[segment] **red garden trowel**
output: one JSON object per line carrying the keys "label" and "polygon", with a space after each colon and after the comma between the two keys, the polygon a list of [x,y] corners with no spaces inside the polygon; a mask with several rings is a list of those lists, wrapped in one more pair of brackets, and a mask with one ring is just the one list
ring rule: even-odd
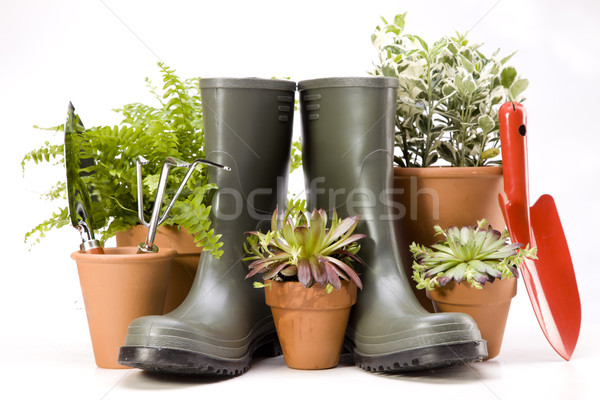
{"label": "red garden trowel", "polygon": [[521,269],[524,281],[537,319],[548,341],[558,354],[566,360],[570,359],[578,339],[581,321],[581,307],[576,279],[568,246],[554,200],[549,194],[542,195],[533,206],[529,208],[527,153],[527,133],[526,110],[520,103],[509,102],[502,105],[499,111],[499,122],[503,163],[504,193],[499,193],[499,201],[512,241],[537,248],[537,260],[526,260]]}

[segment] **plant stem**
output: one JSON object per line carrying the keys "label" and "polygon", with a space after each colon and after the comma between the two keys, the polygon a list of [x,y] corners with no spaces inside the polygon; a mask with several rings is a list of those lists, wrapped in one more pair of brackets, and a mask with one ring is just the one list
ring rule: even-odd
{"label": "plant stem", "polygon": [[403,150],[403,154],[405,165],[405,167],[410,167],[410,154],[408,146],[408,133],[404,130],[403,130],[398,117],[396,117],[396,124],[398,128],[401,133]]}
{"label": "plant stem", "polygon": [[130,209],[122,205],[116,197],[112,196],[109,196],[107,197],[115,201],[119,207],[121,207],[123,210],[131,212],[137,215],[138,211],[136,210]]}
{"label": "plant stem", "polygon": [[424,167],[428,166],[427,161],[431,146],[431,133],[433,121],[432,110],[432,101],[431,78],[431,64],[430,55],[428,51],[427,64],[427,86],[428,90],[427,95],[427,110],[428,108],[427,117],[427,127],[426,142],[423,157],[423,165]]}
{"label": "plant stem", "polygon": [[466,167],[465,160],[465,147],[467,128],[464,121],[469,121],[471,113],[470,106],[472,96],[468,94],[466,105],[461,112],[461,117],[459,135],[459,142],[456,144],[459,145],[460,143],[460,167]]}
{"label": "plant stem", "polygon": [[482,156],[487,140],[487,136],[485,133],[483,136],[480,150],[479,155],[476,161],[475,166],[477,167],[481,166]]}

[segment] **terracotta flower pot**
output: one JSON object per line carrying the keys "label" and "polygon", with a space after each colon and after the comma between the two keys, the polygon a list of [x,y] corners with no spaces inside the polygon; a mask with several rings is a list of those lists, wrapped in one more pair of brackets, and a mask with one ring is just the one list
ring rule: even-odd
{"label": "terracotta flower pot", "polygon": [[165,247],[153,254],[136,254],[137,248],[128,247],[126,248],[104,248],[105,254],[87,254],[79,252],[72,253],[71,257],[76,261],[88,322],[96,364],[102,368],[125,368],[117,363],[119,347],[123,345],[128,327],[132,320],[141,316],[162,313],[172,261],[176,254],[174,250]]}
{"label": "terracotta flower pot", "polygon": [[271,308],[278,336],[287,366],[294,369],[313,370],[332,368],[338,365],[351,307],[356,302],[357,288],[354,283],[343,282],[340,291],[334,290],[329,294],[320,286],[316,284],[309,288],[305,288],[298,282],[280,282],[270,281],[272,286],[265,288],[265,301]]}
{"label": "terracotta flower pot", "polygon": [[[428,247],[438,241],[433,226],[438,224],[444,229],[454,226],[476,225],[477,221],[485,218],[491,226],[498,230],[504,230],[505,224],[498,202],[498,195],[503,189],[502,167],[497,166],[489,167],[460,167],[394,168],[394,201],[399,209],[395,223],[399,250],[407,277],[412,277],[413,259],[408,247],[414,242]],[[413,292],[423,306],[432,312],[432,305],[422,290],[417,290],[414,284],[411,284]]]}
{"label": "terracotta flower pot", "polygon": [[460,284],[452,281],[442,287],[437,287],[433,290],[426,292],[427,297],[431,299],[436,312],[460,312],[468,314],[475,320],[483,338],[487,341],[488,355],[486,360],[496,357],[500,351],[511,301],[517,291],[517,277],[506,279],[496,279],[493,283],[487,282],[481,290],[472,287],[464,281]]}
{"label": "terracotta flower pot", "polygon": [[[179,306],[187,296],[194,280],[202,249],[196,246],[194,242],[194,237],[183,228],[179,229],[172,226],[160,226],[157,232],[155,243],[159,248],[172,248],[178,253],[173,261],[171,275],[167,291],[164,310],[161,314],[165,314],[173,310]],[[140,243],[145,241],[148,229],[140,225],[116,234],[116,239],[117,247],[137,247]]]}

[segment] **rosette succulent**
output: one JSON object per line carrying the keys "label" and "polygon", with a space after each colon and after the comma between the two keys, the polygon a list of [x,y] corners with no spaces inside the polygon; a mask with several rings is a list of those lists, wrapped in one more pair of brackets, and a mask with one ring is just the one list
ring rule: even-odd
{"label": "rosette succulent", "polygon": [[441,235],[446,239],[435,244],[430,248],[414,243],[409,247],[415,259],[413,266],[413,278],[417,283],[417,288],[431,290],[436,286],[443,286],[453,279],[457,282],[467,281],[471,286],[481,289],[486,282],[513,277],[518,277],[518,267],[526,258],[535,259],[536,249],[517,243],[509,243],[507,230],[501,233],[490,226],[485,228],[488,222],[484,219],[479,221],[475,227],[451,227],[444,231],[439,225],[435,225],[436,236]]}
{"label": "rosette succulent", "polygon": [[270,232],[264,233],[257,231],[250,232],[244,249],[251,255],[244,260],[251,261],[246,279],[261,273],[264,280],[287,281],[299,281],[304,287],[310,287],[316,282],[330,292],[333,288],[340,290],[341,280],[352,281],[362,290],[362,282],[351,265],[361,261],[356,255],[360,248],[357,241],[366,235],[353,233],[359,220],[359,216],[352,216],[344,219],[338,218],[337,213],[333,212],[329,229],[327,225],[327,213],[323,210],[313,210],[310,214],[298,207],[288,209],[283,219],[282,226],[278,228],[278,209],[273,213]]}

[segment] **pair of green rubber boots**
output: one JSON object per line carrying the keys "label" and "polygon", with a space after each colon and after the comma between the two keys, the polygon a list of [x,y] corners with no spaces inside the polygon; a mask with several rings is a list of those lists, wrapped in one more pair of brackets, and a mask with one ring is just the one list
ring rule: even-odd
{"label": "pair of green rubber boots", "polygon": [[[271,313],[264,300],[264,291],[253,288],[252,282],[244,279],[247,273],[242,246],[244,232],[269,228],[270,217],[276,206],[285,209],[291,146],[296,84],[290,81],[255,79],[201,79],[200,84],[203,107],[206,155],[207,159],[232,167],[230,172],[218,169],[209,170],[210,181],[219,186],[212,199],[212,221],[215,231],[222,234],[224,254],[219,260],[203,252],[193,286],[185,301],[175,310],[163,316],[149,316],[136,319],[130,325],[124,346],[120,350],[118,363],[147,370],[200,375],[239,375],[249,369],[253,355],[279,355],[279,345]],[[359,232],[367,235],[361,242],[360,256],[365,262],[360,275],[364,286],[351,313],[344,347],[357,366],[369,371],[397,372],[437,368],[481,360],[487,355],[486,346],[474,321],[468,315],[455,313],[431,314],[422,308],[412,292],[402,267],[395,238],[391,201],[394,133],[398,80],[386,77],[328,78],[298,82],[302,123],[303,167],[309,209],[322,208],[330,213],[335,207],[340,217],[360,214]]]}

